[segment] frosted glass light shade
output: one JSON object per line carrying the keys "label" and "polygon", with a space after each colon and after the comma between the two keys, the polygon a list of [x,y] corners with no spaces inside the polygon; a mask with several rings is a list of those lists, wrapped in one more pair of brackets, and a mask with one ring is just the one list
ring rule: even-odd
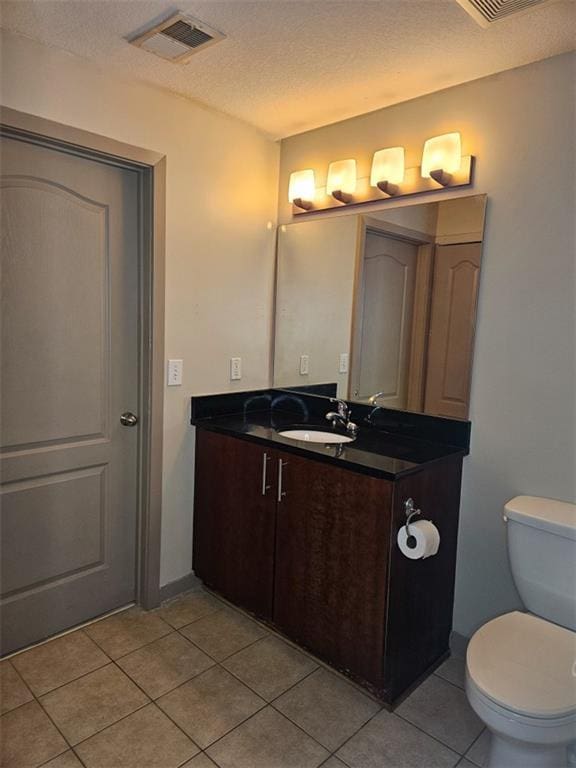
{"label": "frosted glass light shade", "polygon": [[459,131],[429,138],[424,144],[421,168],[421,176],[424,178],[429,178],[433,170],[440,170],[452,174],[460,169],[462,155],[461,152],[461,137]]}
{"label": "frosted glass light shade", "polygon": [[333,162],[329,165],[326,189],[327,194],[331,195],[335,191],[341,191],[347,194],[353,194],[356,189],[356,181],[357,177],[356,168],[356,160],[352,159],[347,159]]}
{"label": "frosted glass light shade", "polygon": [[403,147],[392,147],[377,151],[373,157],[370,181],[371,186],[376,187],[379,182],[387,181],[393,184],[399,184],[404,180],[405,164],[405,152]]}
{"label": "frosted glass light shade", "polygon": [[297,199],[313,202],[315,195],[315,177],[312,169],[291,172],[289,183],[288,199],[291,203]]}

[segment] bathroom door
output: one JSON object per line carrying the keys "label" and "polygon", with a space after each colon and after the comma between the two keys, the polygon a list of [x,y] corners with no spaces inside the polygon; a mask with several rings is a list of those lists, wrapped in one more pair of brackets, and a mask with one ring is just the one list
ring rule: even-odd
{"label": "bathroom door", "polygon": [[362,295],[359,308],[359,353],[354,361],[351,376],[353,399],[366,401],[374,393],[383,392],[377,403],[383,407],[401,409],[406,407],[416,269],[419,246],[368,230],[366,235],[362,281]]}
{"label": "bathroom door", "polygon": [[139,398],[138,373],[138,173],[23,140],[3,137],[0,188],[2,197],[1,244],[2,268],[0,373],[1,399],[0,453],[1,555],[1,651],[3,655],[135,600],[138,426],[122,425],[119,417],[126,411],[138,415]]}

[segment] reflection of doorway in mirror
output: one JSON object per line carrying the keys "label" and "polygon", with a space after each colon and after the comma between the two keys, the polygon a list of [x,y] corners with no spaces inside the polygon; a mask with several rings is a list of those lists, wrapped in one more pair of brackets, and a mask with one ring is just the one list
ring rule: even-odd
{"label": "reflection of doorway in mirror", "polygon": [[481,243],[466,243],[436,247],[435,256],[424,408],[427,413],[466,419],[468,413],[478,285],[480,269]]}
{"label": "reflection of doorway in mirror", "polygon": [[419,245],[388,236],[369,229],[366,234],[358,312],[358,350],[351,373],[351,387],[354,400],[367,402],[370,396],[380,391],[378,404],[387,408],[404,409],[408,408],[408,384],[413,322],[414,299]]}

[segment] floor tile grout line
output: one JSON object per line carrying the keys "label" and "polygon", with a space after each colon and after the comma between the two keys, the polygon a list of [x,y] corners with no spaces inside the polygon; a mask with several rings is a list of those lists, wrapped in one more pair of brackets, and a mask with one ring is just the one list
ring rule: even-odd
{"label": "floor tile grout line", "polygon": [[108,659],[107,661],[100,666],[83,673],[79,676],[65,682],[43,693],[39,694],[34,694],[38,701],[47,696],[71,684],[76,682],[93,673],[101,670],[105,667],[110,665],[114,663],[112,659]]}
{"label": "floor tile grout line", "polygon": [[[10,659],[0,660],[2,663],[8,665],[12,669],[24,686],[27,692],[34,698],[35,695],[28,684],[19,671],[14,665]],[[19,705],[12,709],[15,709],[23,705]],[[6,713],[13,710],[7,710],[7,712],[1,714],[8,714]],[[29,702],[23,702],[28,704]]]}
{"label": "floor tile grout line", "polygon": [[268,635],[262,636],[251,642],[247,645],[240,648],[236,650],[230,654],[219,660],[212,656],[211,656],[209,652],[204,649],[190,638],[185,635],[179,631],[182,636],[190,642],[197,648],[211,658],[215,663],[219,665],[223,662],[226,661],[236,654],[241,652],[261,641],[266,639]]}
{"label": "floor tile grout line", "polygon": [[[242,720],[234,726],[228,730],[201,750],[208,754],[208,750],[212,748],[216,744],[239,728],[247,722],[256,715],[263,711],[268,706],[268,703],[261,699],[263,701],[263,705]],[[215,762],[217,762],[209,755],[207,756]]]}
{"label": "floor tile grout line", "polygon": [[303,727],[291,719],[289,715],[280,710],[274,706],[274,702],[278,700],[282,695],[272,702],[270,704],[274,709],[299,728],[311,738],[321,745],[325,749],[329,751],[331,755],[336,755],[336,753],[344,743],[357,734],[368,722],[379,714],[383,708],[381,707],[363,723],[355,729],[347,739],[340,745],[333,750],[320,742],[313,735],[308,733]]}
{"label": "floor tile grout line", "polygon": [[458,764],[464,756],[442,742],[403,718],[397,715],[396,712],[383,708],[367,721],[351,736],[336,749],[332,754],[344,763],[349,768],[353,768],[344,758],[337,754],[341,749],[365,727],[369,724],[369,722],[379,715],[383,710],[390,714],[395,715],[409,724],[413,726],[430,738],[443,746],[448,748],[456,755],[457,759],[452,768],[456,768]]}
{"label": "floor tile grout line", "polygon": [[156,637],[152,640],[146,642],[141,645],[136,647],[124,654],[122,654],[116,659],[111,656],[109,652],[105,651],[101,644],[95,639],[91,638],[93,640],[103,653],[105,653],[113,662],[147,646],[168,635],[175,631],[167,622],[162,622],[168,627],[168,631],[163,634]]}
{"label": "floor tile grout line", "polygon": [[282,712],[273,706],[273,702],[293,688],[301,682],[315,673],[320,668],[317,667],[288,688],[282,693],[270,701],[266,700],[263,696],[232,672],[222,665],[218,664],[219,667],[231,675],[264,702],[264,705],[238,724],[217,739],[205,748],[207,750],[220,740],[234,731],[250,719],[267,707],[271,707],[274,711],[286,719],[325,750],[331,751],[323,745],[314,737],[306,731]]}
{"label": "floor tile grout line", "polygon": [[437,671],[435,671],[431,674],[433,675],[439,679],[442,680],[447,683],[461,691],[465,692],[465,688],[450,680],[437,673]]}
{"label": "floor tile grout line", "polygon": [[468,748],[466,752],[464,753],[463,757],[464,757],[475,765],[479,765],[473,760],[472,760],[468,757],[467,756],[470,751],[473,747],[480,739],[483,735],[487,729],[484,725],[480,733]]}
{"label": "floor tile grout line", "polygon": [[143,709],[148,706],[153,702],[149,701],[137,707],[137,708],[116,720],[99,729],[77,743],[72,745],[71,746],[74,751],[79,747],[90,739],[102,733],[111,727],[121,722],[137,712]]}
{"label": "floor tile grout line", "polygon": [[[96,731],[92,734],[76,744],[72,744],[70,740],[66,737],[58,725],[44,705],[40,697],[35,695],[35,699],[44,712],[63,738],[70,749],[76,754],[76,747],[115,724],[125,719],[136,712],[154,702],[150,698],[139,686],[137,686],[146,697],[148,701],[117,720]],[[110,660],[109,662],[96,669],[90,671],[42,695],[44,697],[51,693],[79,680],[112,664],[118,668],[122,673],[128,677],[120,667],[115,664],[114,660]],[[80,757],[77,755],[78,759],[84,764]],[[127,678],[132,682],[132,678]],[[76,631],[82,631],[81,629]]]}
{"label": "floor tile grout line", "polygon": [[132,680],[127,674],[120,666],[116,664],[117,668],[124,674],[128,676],[136,686],[149,700],[148,704],[153,704],[156,708],[156,709],[167,717],[192,743],[196,747],[200,750],[201,748],[183,729],[179,724],[175,722],[172,718],[157,705],[155,700],[150,697],[142,688],[137,682]]}
{"label": "floor tile grout line", "polygon": [[357,735],[359,731],[365,727],[384,710],[382,708],[377,712],[373,714],[362,726],[351,735],[335,750],[331,754],[336,757],[343,762],[347,766],[351,768],[347,762],[336,754],[346,744]]}
{"label": "floor tile grout line", "polygon": [[[100,651],[106,656],[107,661],[96,667],[82,674],[41,693],[34,692],[24,676],[14,665],[12,662],[10,662],[17,673],[26,685],[27,688],[35,698],[39,700],[41,697],[53,692],[54,691],[87,675],[100,669],[113,661],[103,650],[100,646],[97,646]],[[82,628],[78,629],[59,636],[54,639],[28,649],[31,651],[38,647],[42,647],[53,641],[56,641],[64,637],[68,637],[78,632],[84,633]],[[23,651],[22,654],[26,653],[28,651]]]}
{"label": "floor tile grout line", "polygon": [[[396,711],[391,714],[394,714],[405,722],[411,725],[418,730],[458,755],[461,757],[465,755],[465,752],[461,753],[454,747],[441,740],[440,738],[432,734],[427,731],[422,727],[418,725]],[[466,751],[471,747],[478,737],[476,737],[470,744],[466,749]]]}
{"label": "floor tile grout line", "polygon": [[44,713],[63,739],[67,747],[67,749],[57,755],[58,756],[66,751],[73,746],[50,714],[45,708],[40,700],[41,699],[36,699],[38,704]]}

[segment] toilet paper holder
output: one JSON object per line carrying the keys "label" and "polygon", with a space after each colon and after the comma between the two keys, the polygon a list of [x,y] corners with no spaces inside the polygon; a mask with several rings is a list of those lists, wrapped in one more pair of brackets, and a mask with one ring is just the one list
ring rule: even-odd
{"label": "toilet paper holder", "polygon": [[420,509],[416,509],[414,500],[410,496],[404,503],[406,519],[405,527],[406,527],[407,536],[411,537],[412,535],[410,531],[410,524],[413,518],[417,516],[422,514]]}

